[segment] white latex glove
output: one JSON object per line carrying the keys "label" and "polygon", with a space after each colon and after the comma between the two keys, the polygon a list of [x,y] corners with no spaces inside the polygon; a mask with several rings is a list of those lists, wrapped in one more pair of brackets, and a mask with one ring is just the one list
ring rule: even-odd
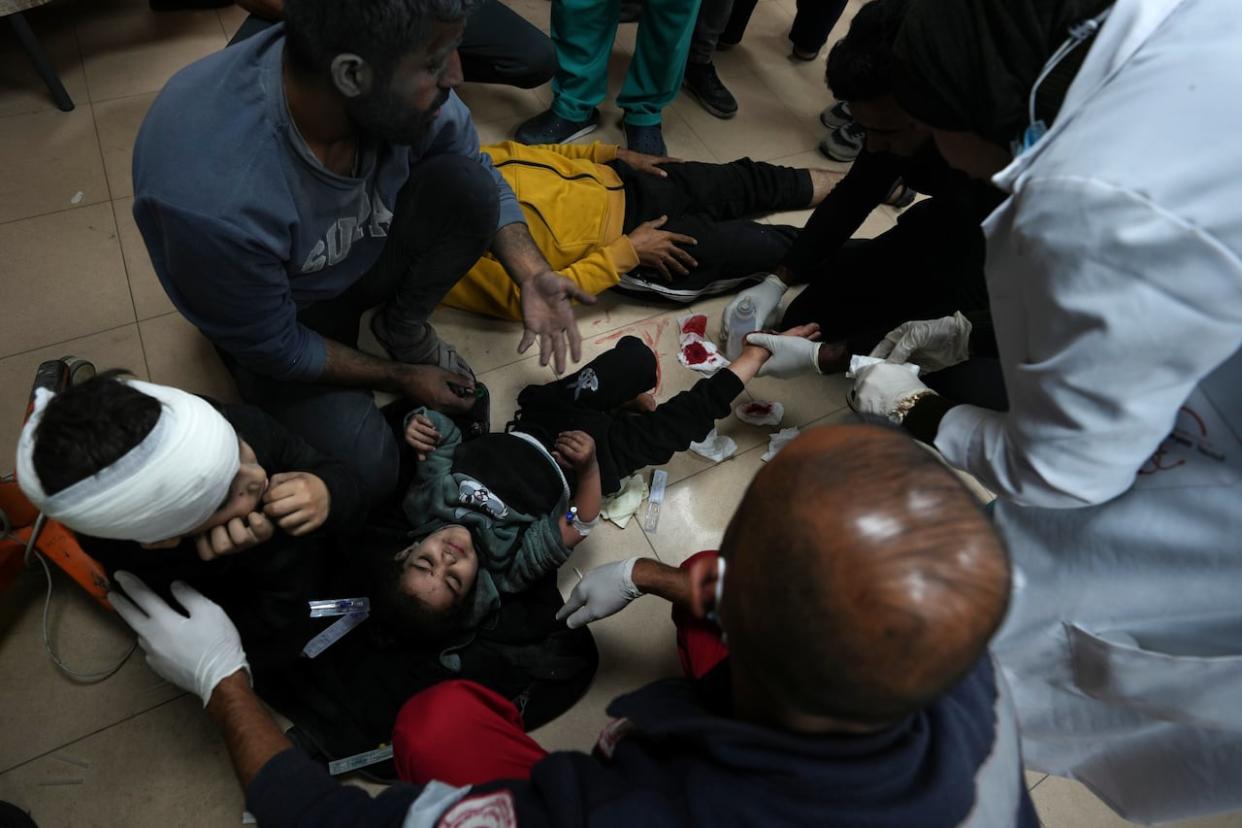
{"label": "white latex glove", "polygon": [[849,402],[856,412],[884,416],[896,423],[900,423],[904,416],[897,414],[900,404],[914,394],[927,390],[927,386],[902,366],[890,363],[880,363],[861,369],[857,374]]}
{"label": "white latex glove", "polygon": [[736,306],[745,298],[749,298],[755,306],[757,319],[761,328],[769,327],[775,324],[775,318],[782,298],[788,289],[788,285],[776,275],[769,272],[761,282],[738,293],[726,306],[722,312],[719,342],[727,342],[727,322]]}
{"label": "white latex glove", "polygon": [[928,372],[940,370],[964,362],[969,356],[969,339],[972,326],[960,311],[953,315],[937,319],[906,322],[888,333],[884,340],[877,345],[869,355],[885,359],[891,363],[915,363]]}
{"label": "white latex glove", "polygon": [[590,570],[573,590],[567,602],[557,613],[556,620],[563,620],[568,616],[567,626],[572,630],[589,623],[612,615],[623,609],[633,600],[642,594],[635,586],[632,580],[632,572],[638,557],[611,563]]}
{"label": "white latex glove", "polygon": [[145,652],[148,665],[161,677],[180,688],[197,693],[205,708],[217,683],[241,669],[249,670],[238,632],[222,608],[185,583],[177,580],[170,585],[173,596],[189,613],[188,617],[173,609],[139,579],[130,573],[118,571],[114,578],[124,589],[129,599],[116,592],[110,592],[107,597],[117,612],[139,636],[139,643]]}
{"label": "white latex glove", "polygon": [[767,333],[753,333],[747,336],[747,343],[759,346],[770,352],[771,356],[757,372],[757,376],[771,376],[779,378],[788,378],[813,372],[820,373],[818,358],[819,350],[823,343],[815,342],[805,338]]}

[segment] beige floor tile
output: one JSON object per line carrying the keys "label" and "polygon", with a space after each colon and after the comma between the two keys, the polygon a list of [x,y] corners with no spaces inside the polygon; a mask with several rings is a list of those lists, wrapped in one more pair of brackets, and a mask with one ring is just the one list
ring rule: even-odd
{"label": "beige floor tile", "polygon": [[231,5],[217,10],[218,15],[226,38],[231,39],[236,33],[238,29],[247,18],[249,14],[246,10],[237,5]]}
{"label": "beige floor tile", "polygon": [[584,341],[641,321],[670,313],[685,312],[672,310],[666,303],[649,302],[632,298],[610,290],[598,296],[595,305],[578,305],[576,309],[576,317],[579,323],[579,329]]}
{"label": "beige floor tile", "polygon": [[[150,673],[140,652],[131,656],[117,674],[97,684],[80,684],[59,673],[44,651],[41,636],[41,620],[46,586],[40,566],[23,573],[14,587],[7,591],[0,609],[0,630],[0,693],[6,701],[0,711],[0,770],[6,770],[181,695],[181,691]],[[103,610],[72,582],[56,571],[50,625],[51,638],[61,657],[71,668],[83,672],[104,671],[116,664],[132,644],[134,636],[117,616]],[[59,767],[62,776],[77,775],[75,767]],[[48,820],[47,825],[68,823]],[[0,794],[0,799],[14,799]]]}
{"label": "beige floor tile", "polygon": [[1031,771],[1024,771],[1024,779],[1028,790],[1032,789],[1038,785],[1047,778],[1047,774],[1039,772]]}
{"label": "beige floor tile", "polygon": [[512,139],[517,123],[509,120],[504,120],[488,122],[481,122],[476,119],[475,124],[481,146],[496,144]]}
{"label": "beige floor tile", "polygon": [[204,336],[177,312],[145,320],[139,323],[152,381],[173,386],[194,393],[206,395],[225,402],[236,402],[240,399],[233,380],[221,362],[214,348]]}
{"label": "beige floor tile", "polygon": [[110,192],[113,199],[133,196],[132,167],[133,149],[139,130],[156,94],[150,93],[100,102],[94,105],[98,135]]}
{"label": "beige floor tile", "polygon": [[[1030,792],[1041,822],[1048,828],[1123,828],[1136,824],[1121,818],[1079,782],[1055,776],[1049,776]],[[1167,828],[1242,828],[1242,813],[1229,814],[1161,824]]]}
{"label": "beige floor tile", "polygon": [[806,123],[791,112],[783,103],[773,96],[766,85],[750,70],[721,64],[718,68],[721,78],[739,101],[739,114],[733,119],[721,122],[684,94],[675,100],[669,108],[683,117],[717,160],[730,161],[744,156],[764,161],[813,150],[819,139],[817,123]]}
{"label": "beige floor tile", "polygon": [[[62,8],[46,6],[24,12],[25,17],[70,97],[77,105],[89,103],[80,55],[72,21]],[[10,26],[6,24],[0,28],[0,117],[33,112],[57,110],[46,85],[37,73],[31,61],[19,44]]]}
{"label": "beige floor tile", "polygon": [[121,7],[83,19],[78,27],[78,37],[83,56],[87,83],[94,102],[158,91],[175,72],[192,62],[224,47],[227,43],[215,10],[154,13],[144,7]]}
{"label": "beige floor tile", "polygon": [[110,203],[104,203],[0,225],[0,289],[6,306],[22,312],[10,314],[0,330],[0,355],[9,355],[101,331],[134,321],[134,314]]}
{"label": "beige floor tile", "polygon": [[466,83],[457,88],[457,93],[469,108],[475,121],[480,123],[497,122],[509,122],[514,129],[520,123],[546,109],[547,104],[541,95],[536,91],[492,84],[476,84]]}
{"label": "beige floor tile", "polygon": [[[766,443],[739,454],[721,464],[669,487],[663,506],[657,531],[647,533],[648,539],[663,562],[676,566],[698,551],[718,548],[725,529],[750,482],[765,463],[761,458],[767,447]],[[836,412],[811,423],[808,427],[853,421],[852,414],[846,410]],[[645,514],[645,505],[639,514]]]}
{"label": "beige floor tile", "polygon": [[0,475],[13,471],[15,448],[36,369],[41,362],[71,355],[91,360],[99,370],[110,368],[125,368],[141,379],[147,379],[146,365],[136,324],[130,324],[86,337],[0,359]]}
{"label": "beige floor tile", "polygon": [[65,210],[106,200],[108,193],[91,107],[83,101],[71,113],[54,110],[9,116],[0,122],[0,223]]}
{"label": "beige floor tile", "polygon": [[[663,562],[677,566],[696,552],[709,549],[718,549],[726,527],[751,480],[764,464],[760,458],[764,449],[756,447],[721,464],[670,487],[661,508],[659,523],[656,532],[647,532],[648,539]],[[645,514],[645,505],[639,514]]]}
{"label": "beige floor tile", "polygon": [[132,215],[133,197],[119,199],[113,202],[114,216],[116,221],[132,298],[138,319],[146,319],[172,312],[176,309],[167,296],[155,273],[146,247]]}
{"label": "beige floor tile", "polygon": [[550,32],[550,16],[551,4],[545,0],[506,0],[506,5],[546,34]]}
{"label": "beige floor tile", "polygon": [[747,388],[756,399],[781,401],[785,408],[784,426],[799,426],[799,427],[842,410],[846,405],[846,395],[852,387],[852,380],[846,380],[843,374],[824,376],[812,375],[792,380],[769,377],[758,377]]}
{"label": "beige floor tile", "polygon": [[531,352],[524,355],[516,352],[524,330],[520,322],[490,318],[447,307],[439,307],[432,316],[431,321],[441,339],[453,345],[461,355],[478,375],[525,359]]}
{"label": "beige floor tile", "polygon": [[[185,696],[0,776],[0,797],[30,810],[42,826],[131,826],[135,828],[174,826],[240,826],[244,797],[230,766],[226,746],[196,697]],[[64,784],[63,780],[81,780],[79,784]]]}
{"label": "beige floor tile", "polygon": [[[620,613],[590,625],[601,655],[599,669],[587,694],[570,711],[531,734],[546,748],[590,751],[600,731],[609,719],[605,711],[613,699],[661,678],[680,675],[675,645],[675,629],[671,621],[669,604],[658,598],[647,596],[638,599]],[[636,556],[653,557],[652,552],[637,524],[632,522],[624,531],[608,526],[602,527],[578,548],[558,575],[562,592],[567,596],[577,581],[574,566],[585,572],[604,563]]]}

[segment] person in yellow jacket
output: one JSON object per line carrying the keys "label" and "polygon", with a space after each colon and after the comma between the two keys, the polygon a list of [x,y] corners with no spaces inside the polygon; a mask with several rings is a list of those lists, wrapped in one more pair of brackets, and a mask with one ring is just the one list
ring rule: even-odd
{"label": "person in yellow jacket", "polygon": [[[725,164],[690,162],[645,155],[602,143],[525,146],[511,141],[483,147],[516,195],[536,244],[554,269],[594,295],[615,286],[631,294],[650,294],[684,302],[750,285],[781,261],[799,231],[794,227],[764,224],[752,218],[768,213],[816,206],[830,190],[835,177],[827,170],[796,169],[743,159]],[[519,293],[497,258],[487,253],[447,295],[442,304],[499,318],[521,319]]]}

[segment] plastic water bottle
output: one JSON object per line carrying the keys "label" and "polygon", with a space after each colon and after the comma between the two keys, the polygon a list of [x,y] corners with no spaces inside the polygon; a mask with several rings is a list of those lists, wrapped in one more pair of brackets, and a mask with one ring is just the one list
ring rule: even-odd
{"label": "plastic water bottle", "polygon": [[752,300],[748,297],[744,297],[733,309],[726,321],[726,332],[725,355],[728,360],[732,361],[738,358],[745,344],[745,336],[760,329],[760,321],[757,317],[757,310]]}

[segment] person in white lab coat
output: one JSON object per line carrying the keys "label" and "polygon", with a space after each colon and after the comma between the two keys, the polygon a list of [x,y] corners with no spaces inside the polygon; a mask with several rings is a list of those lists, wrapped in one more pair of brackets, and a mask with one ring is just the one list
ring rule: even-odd
{"label": "person in white lab coat", "polygon": [[[1242,808],[1242,191],[1242,16],[1234,0],[915,0],[899,40],[898,100],[931,129],[948,162],[979,177],[988,177],[1010,196],[986,221],[988,289],[1010,407],[1006,414],[952,403],[894,364],[861,371],[852,395],[855,408],[897,420],[999,495],[993,512],[1016,560],[1015,600],[994,649],[1016,694],[1028,767],[1079,779],[1125,818],[1150,823]],[[969,324],[953,317],[908,323],[892,333],[877,354],[934,368],[968,356]]]}

